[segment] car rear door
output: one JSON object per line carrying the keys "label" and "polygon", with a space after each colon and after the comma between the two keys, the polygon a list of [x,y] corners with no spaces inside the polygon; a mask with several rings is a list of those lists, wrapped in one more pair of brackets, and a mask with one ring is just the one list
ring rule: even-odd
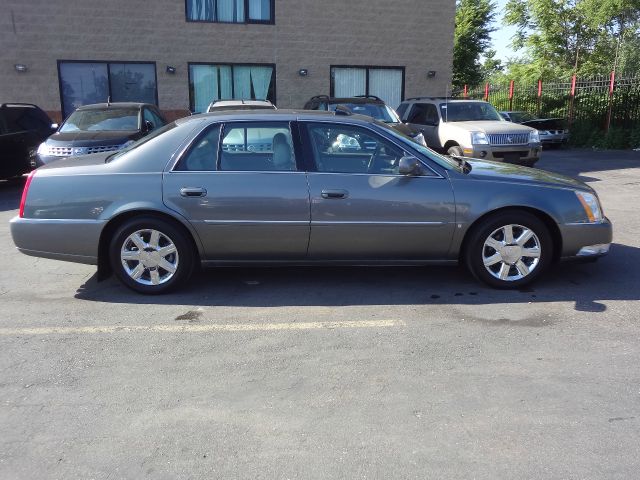
{"label": "car rear door", "polygon": [[388,260],[444,259],[448,253],[455,224],[455,204],[452,188],[448,178],[425,166],[420,176],[399,175],[398,162],[406,153],[403,147],[369,128],[341,123],[322,122],[304,123],[305,144],[310,147],[304,153],[310,159],[315,171],[308,171],[308,177],[311,199],[311,234],[309,253],[310,259]]}
{"label": "car rear door", "polygon": [[163,196],[165,204],[187,218],[194,226],[203,244],[207,261],[280,261],[302,259],[306,257],[310,230],[310,199],[305,172],[297,167],[291,131],[298,127],[287,122],[231,122],[211,125],[198,135],[174,168],[164,174]]}

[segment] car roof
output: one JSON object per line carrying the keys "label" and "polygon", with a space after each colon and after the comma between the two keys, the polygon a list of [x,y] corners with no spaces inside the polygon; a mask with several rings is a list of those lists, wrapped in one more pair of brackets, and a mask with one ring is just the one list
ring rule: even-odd
{"label": "car roof", "polygon": [[340,97],[331,97],[322,95],[311,97],[307,103],[314,101],[323,101],[329,103],[334,103],[338,104],[341,103],[364,104],[384,104],[383,100],[379,98],[371,96]]}
{"label": "car roof", "polygon": [[22,108],[26,107],[31,108],[39,108],[37,105],[28,103],[10,102],[6,102],[8,103],[4,103],[0,104],[0,108],[9,108],[18,107]]}
{"label": "car roof", "polygon": [[405,100],[401,103],[406,103],[428,101],[434,101],[442,103],[459,103],[472,102],[489,103],[484,100],[472,99],[464,99],[445,97],[428,97],[413,97]]}
{"label": "car roof", "polygon": [[272,110],[262,109],[260,110],[224,110],[198,114],[176,120],[176,124],[184,124],[194,121],[206,119],[207,120],[230,121],[262,121],[266,120],[275,121],[287,121],[302,120],[313,121],[330,120],[339,122],[346,121],[355,121],[361,123],[375,123],[371,117],[357,114],[348,114],[314,110],[292,109],[286,109]]}
{"label": "car roof", "polygon": [[104,109],[109,108],[113,109],[126,108],[136,108],[149,107],[158,108],[154,105],[146,103],[134,102],[111,102],[109,103],[102,103],[79,106],[76,110],[81,110]]}
{"label": "car roof", "polygon": [[223,106],[250,105],[265,106],[273,106],[272,102],[265,100],[243,100],[218,100],[211,102],[210,106],[220,107]]}

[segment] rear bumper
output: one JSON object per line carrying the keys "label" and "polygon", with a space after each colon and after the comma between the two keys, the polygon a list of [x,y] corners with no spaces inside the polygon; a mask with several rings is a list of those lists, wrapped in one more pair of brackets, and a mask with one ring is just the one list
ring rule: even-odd
{"label": "rear bumper", "polygon": [[607,254],[612,240],[612,223],[607,218],[601,223],[568,224],[559,225],[563,241],[563,245],[561,256],[562,260],[577,259],[589,259],[598,258]]}
{"label": "rear bumper", "polygon": [[39,219],[14,217],[10,222],[10,229],[13,240],[18,250],[25,254],[33,256],[87,264],[97,264],[99,239],[105,222],[93,220],[59,219]]}

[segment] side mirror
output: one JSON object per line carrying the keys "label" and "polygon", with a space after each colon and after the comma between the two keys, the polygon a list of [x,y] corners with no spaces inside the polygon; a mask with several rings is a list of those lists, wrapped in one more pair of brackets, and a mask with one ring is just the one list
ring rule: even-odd
{"label": "side mirror", "polygon": [[148,120],[147,119],[144,123],[144,128],[145,132],[149,132],[153,130],[154,128],[154,126],[152,122]]}
{"label": "side mirror", "polygon": [[399,161],[399,174],[404,175],[412,176],[413,175],[420,175],[421,171],[420,163],[418,159],[412,156],[403,156]]}
{"label": "side mirror", "polygon": [[53,130],[57,130],[59,128],[59,124],[57,123],[52,123],[50,126],[51,129]]}

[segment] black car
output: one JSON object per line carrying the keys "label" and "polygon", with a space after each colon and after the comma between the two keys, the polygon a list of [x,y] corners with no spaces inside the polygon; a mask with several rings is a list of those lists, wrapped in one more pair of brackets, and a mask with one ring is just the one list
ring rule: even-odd
{"label": "black car", "polygon": [[39,144],[55,131],[57,127],[45,112],[36,105],[19,103],[7,103],[0,106],[0,179],[5,179],[21,175],[31,170],[34,166],[36,153]]}
{"label": "black car", "polygon": [[303,107],[306,110],[320,110],[335,111],[338,106],[345,107],[355,114],[366,115],[383,122],[389,125],[406,136],[408,136],[421,145],[427,146],[422,132],[413,129],[407,124],[402,122],[397,113],[382,100],[378,97],[373,95],[366,95],[344,98],[331,97],[324,95],[319,95],[311,98]]}
{"label": "black car", "polygon": [[165,125],[166,121],[156,106],[151,104],[124,102],[88,105],[80,107],[71,114],[53,135],[40,145],[37,152],[36,165],[40,166],[62,158],[73,156],[104,152],[115,151],[125,147],[154,130]]}

